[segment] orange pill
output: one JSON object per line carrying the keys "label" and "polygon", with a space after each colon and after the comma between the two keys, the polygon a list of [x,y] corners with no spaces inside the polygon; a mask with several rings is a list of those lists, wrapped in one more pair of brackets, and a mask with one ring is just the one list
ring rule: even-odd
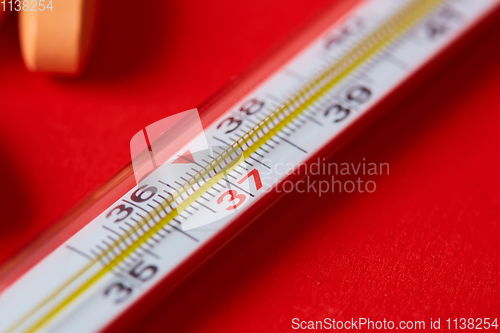
{"label": "orange pill", "polygon": [[31,71],[44,72],[73,76],[79,74],[83,69],[89,54],[95,21],[96,0],[52,0],[50,8],[34,11],[30,10],[20,11],[19,24],[19,31],[22,54],[27,68]]}

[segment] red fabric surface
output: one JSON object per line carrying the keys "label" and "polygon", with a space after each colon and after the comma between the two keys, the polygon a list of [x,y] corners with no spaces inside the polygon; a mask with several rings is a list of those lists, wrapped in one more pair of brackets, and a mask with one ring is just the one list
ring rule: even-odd
{"label": "red fabric surface", "polygon": [[[500,24],[495,23],[448,63],[333,157],[339,163],[365,161],[390,164],[390,175],[372,177],[378,185],[375,194],[364,193],[296,194],[288,195],[177,288],[133,330],[164,331],[165,324],[180,332],[243,332],[291,330],[292,318],[307,320],[369,318],[373,320],[428,320],[432,319],[500,317],[500,160],[499,109],[500,65],[498,61]],[[104,1],[95,51],[85,75],[78,80],[52,79],[25,71],[19,54],[15,17],[9,17],[0,31],[0,177],[2,189],[0,196],[0,263],[5,262],[84,198],[101,185],[129,161],[129,140],[138,130],[168,115],[195,107],[261,56],[331,2],[326,0],[290,1],[150,1],[140,9],[133,1]]]}

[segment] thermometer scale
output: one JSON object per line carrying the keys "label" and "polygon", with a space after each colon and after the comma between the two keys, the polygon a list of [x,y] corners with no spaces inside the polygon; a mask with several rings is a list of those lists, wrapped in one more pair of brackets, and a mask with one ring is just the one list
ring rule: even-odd
{"label": "thermometer scale", "polygon": [[284,164],[297,166],[314,158],[334,145],[400,86],[498,6],[497,0],[368,0],[361,3],[340,18],[313,30],[317,35],[305,34],[309,39],[293,57],[281,63],[269,62],[272,72],[259,80],[246,80],[254,87],[244,90],[245,82],[233,89],[231,102],[215,102],[207,108],[213,110],[203,119],[206,126],[192,138],[192,142],[205,142],[199,152],[193,151],[191,143],[181,147],[165,162],[133,184],[134,176],[130,169],[107,187],[96,199],[69,219],[74,222],[61,231],[38,253],[17,262],[19,268],[3,276],[0,297],[0,331],[11,332],[89,332],[110,329],[146,299],[170,288],[212,252],[221,246],[279,197],[278,188],[290,175],[281,171]]}

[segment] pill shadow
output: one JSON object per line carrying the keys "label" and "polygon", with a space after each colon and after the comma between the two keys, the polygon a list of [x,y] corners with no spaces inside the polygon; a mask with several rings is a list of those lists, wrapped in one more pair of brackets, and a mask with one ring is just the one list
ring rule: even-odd
{"label": "pill shadow", "polygon": [[141,2],[130,0],[109,0],[99,2],[96,21],[96,27],[93,46],[87,69],[84,73],[83,79],[90,81],[118,81],[132,76],[154,66],[159,59],[158,45],[164,44],[168,37],[169,25],[172,20],[168,17],[170,2],[163,0],[153,0]]}
{"label": "pill shadow", "polygon": [[[0,189],[0,211],[2,216],[0,220],[0,240],[6,235],[10,236],[19,233],[27,226],[26,224],[33,220],[33,207],[31,198],[29,196],[29,188],[10,155],[5,141],[0,136]],[[0,241],[0,250],[1,252],[3,242]]]}
{"label": "pill shadow", "polygon": [[[11,68],[21,63],[21,53],[18,45],[19,45],[17,25],[18,24],[17,15],[8,12],[0,23],[0,72],[4,74],[4,69]],[[4,111],[0,109],[0,112]],[[0,95],[1,98],[1,92]]]}

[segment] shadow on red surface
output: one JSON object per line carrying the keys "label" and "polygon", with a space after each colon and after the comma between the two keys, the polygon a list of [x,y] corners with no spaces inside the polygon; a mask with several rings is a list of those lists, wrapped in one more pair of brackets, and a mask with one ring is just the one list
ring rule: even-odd
{"label": "shadow on red surface", "polygon": [[93,81],[119,80],[154,67],[159,60],[158,44],[167,44],[171,38],[170,34],[175,34],[175,30],[168,27],[173,20],[171,17],[166,17],[166,13],[170,13],[171,1],[155,0],[144,3],[131,0],[113,0],[102,2],[98,18],[96,41],[93,54],[90,61],[89,68],[83,79]]}

